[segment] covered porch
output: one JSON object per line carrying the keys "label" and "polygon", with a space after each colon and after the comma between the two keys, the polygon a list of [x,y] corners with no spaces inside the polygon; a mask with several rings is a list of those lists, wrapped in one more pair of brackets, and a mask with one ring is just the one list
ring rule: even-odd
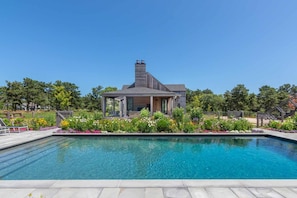
{"label": "covered porch", "polygon": [[[165,114],[171,115],[176,103],[175,102],[178,97],[179,97],[177,93],[163,91],[152,89],[142,87],[140,88],[134,88],[104,93],[102,97],[102,107],[103,115],[106,116],[107,104],[108,99],[112,101],[112,110],[111,114],[120,116],[121,117],[127,117],[133,112],[137,112],[141,111],[141,109],[145,108],[149,109],[152,116],[154,112],[159,111]],[[118,103],[118,109],[116,114],[116,103]]]}

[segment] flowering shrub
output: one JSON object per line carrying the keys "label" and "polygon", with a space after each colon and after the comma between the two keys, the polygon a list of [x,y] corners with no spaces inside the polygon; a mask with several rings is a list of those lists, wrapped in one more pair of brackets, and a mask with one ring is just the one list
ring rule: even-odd
{"label": "flowering shrub", "polygon": [[29,127],[34,129],[35,130],[39,130],[41,126],[42,127],[46,127],[47,125],[47,121],[43,118],[34,118],[32,119],[31,119],[29,123]]}
{"label": "flowering shrub", "polygon": [[93,130],[94,128],[93,121],[94,120],[90,119],[83,118],[79,116],[75,116],[67,119],[69,123],[69,127],[72,129],[80,131]]}
{"label": "flowering shrub", "polygon": [[70,123],[66,120],[62,120],[60,124],[62,129],[64,130],[68,130],[70,125]]}
{"label": "flowering shrub", "polygon": [[136,124],[137,124],[137,129],[138,127],[139,132],[148,133],[150,133],[156,131],[156,122],[150,118],[146,117],[143,117],[139,119]]}

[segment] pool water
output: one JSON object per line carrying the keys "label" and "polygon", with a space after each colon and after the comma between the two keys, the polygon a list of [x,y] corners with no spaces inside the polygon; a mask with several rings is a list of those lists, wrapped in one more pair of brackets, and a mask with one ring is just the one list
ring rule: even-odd
{"label": "pool water", "polygon": [[55,136],[0,151],[0,179],[9,180],[79,179],[297,179],[297,144],[270,137],[249,137],[235,136],[229,137],[193,136],[189,137],[181,136],[174,137],[170,136],[155,137],[151,136],[79,136],[75,137],[69,136]]}

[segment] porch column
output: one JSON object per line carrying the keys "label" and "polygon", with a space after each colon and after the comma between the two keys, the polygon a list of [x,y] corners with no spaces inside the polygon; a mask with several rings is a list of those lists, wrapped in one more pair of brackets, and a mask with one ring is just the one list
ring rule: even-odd
{"label": "porch column", "polygon": [[150,113],[152,117],[153,114],[153,96],[150,96]]}
{"label": "porch column", "polygon": [[121,98],[119,106],[120,114],[120,115],[118,116],[123,117],[123,101]]}
{"label": "porch column", "polygon": [[123,116],[126,117],[127,115],[127,101],[126,96],[124,96],[123,103]]}
{"label": "porch column", "polygon": [[170,97],[169,100],[168,105],[169,115],[171,115],[173,111],[173,102],[174,102],[172,97]]}
{"label": "porch column", "polygon": [[103,115],[105,118],[106,114],[106,99],[103,95],[102,98],[102,109]]}

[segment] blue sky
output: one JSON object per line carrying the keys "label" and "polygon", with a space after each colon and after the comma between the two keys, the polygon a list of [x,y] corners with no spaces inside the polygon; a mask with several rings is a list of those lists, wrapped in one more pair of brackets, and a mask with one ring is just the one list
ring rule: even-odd
{"label": "blue sky", "polygon": [[297,85],[297,0],[291,0],[282,1],[276,0],[183,0],[151,0],[147,1],[135,0],[50,0],[28,0],[24,1],[4,0],[0,2],[0,86],[6,85],[5,81],[21,81],[26,77],[45,82],[54,82],[58,80],[74,83],[78,86],[83,96],[91,92],[91,88],[100,85],[104,87],[111,86],[119,88],[124,84],[134,83],[134,64],[137,59],[144,59],[147,65],[147,70],[164,84],[184,83],[186,87],[192,90],[209,88],[217,94],[221,94],[233,88],[238,84],[243,84],[253,93],[258,93],[258,89],[265,84],[276,88],[286,83]]}

